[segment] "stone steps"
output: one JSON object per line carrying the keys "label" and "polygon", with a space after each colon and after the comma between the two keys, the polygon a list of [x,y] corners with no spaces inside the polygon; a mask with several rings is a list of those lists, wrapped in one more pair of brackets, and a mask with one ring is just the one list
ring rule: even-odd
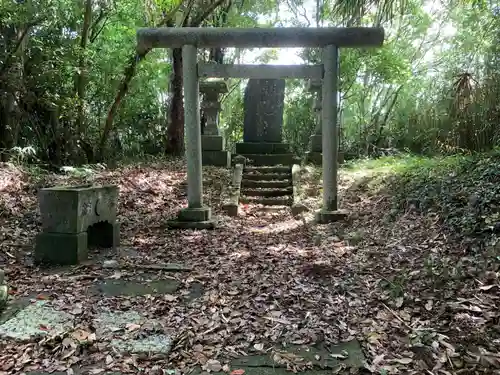
{"label": "stone steps", "polygon": [[271,180],[270,181],[264,180],[246,180],[242,182],[242,188],[246,189],[247,188],[286,188],[290,186],[291,186],[291,182],[288,178],[286,179],[282,179],[284,180],[278,179],[277,181]]}
{"label": "stone steps", "polygon": [[257,173],[253,174],[244,174],[243,177],[243,184],[247,181],[283,181],[290,180],[291,182],[291,173],[287,174],[281,173],[258,174]]}
{"label": "stone steps", "polygon": [[274,166],[249,166],[245,167],[243,175],[240,202],[245,203],[261,204],[268,206],[290,206],[293,202],[293,192],[291,166]]}
{"label": "stone steps", "polygon": [[242,192],[243,195],[249,197],[281,197],[291,195],[293,194],[293,188],[289,186],[290,187],[284,188],[261,189],[243,189]]}
{"label": "stone steps", "polygon": [[267,166],[286,165],[290,166],[295,163],[299,163],[299,160],[291,153],[284,154],[240,154],[247,159],[248,165],[261,166]]}
{"label": "stone steps", "polygon": [[290,206],[293,202],[293,198],[292,196],[286,197],[248,197],[244,196],[240,198],[240,202],[247,204],[260,204],[270,206]]}
{"label": "stone steps", "polygon": [[263,174],[291,174],[291,167],[287,166],[246,166],[244,172],[247,173],[252,174],[256,173]]}
{"label": "stone steps", "polygon": [[236,143],[236,153],[239,154],[285,154],[289,153],[290,149],[290,145],[287,143],[260,143],[245,142],[241,143]]}

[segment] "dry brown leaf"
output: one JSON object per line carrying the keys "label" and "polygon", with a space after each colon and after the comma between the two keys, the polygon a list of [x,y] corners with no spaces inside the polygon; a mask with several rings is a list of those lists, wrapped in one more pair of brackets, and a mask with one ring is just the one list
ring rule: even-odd
{"label": "dry brown leaf", "polygon": [[132,332],[130,331],[135,331],[141,328],[141,325],[140,325],[133,323],[127,323],[125,327],[128,330],[126,331]]}
{"label": "dry brown leaf", "polygon": [[392,359],[391,362],[394,362],[406,365],[411,363],[414,360],[411,358],[401,358],[397,359]]}

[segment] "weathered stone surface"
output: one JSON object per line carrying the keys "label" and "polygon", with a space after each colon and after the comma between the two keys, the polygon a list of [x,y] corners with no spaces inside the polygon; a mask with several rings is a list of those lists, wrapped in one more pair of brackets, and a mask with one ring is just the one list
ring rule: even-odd
{"label": "weathered stone surface", "polygon": [[78,263],[87,259],[88,253],[88,239],[87,232],[75,233],[49,233],[41,232],[36,237],[36,242],[34,254],[34,259],[36,264],[65,265],[78,264]]}
{"label": "weathered stone surface", "polygon": [[226,201],[223,205],[224,210],[228,216],[238,216],[239,200],[241,192],[241,185],[243,173],[244,164],[236,164],[233,169],[233,172],[231,184],[229,187],[229,193]]}
{"label": "weathered stone surface", "polygon": [[206,165],[217,166],[226,168],[230,166],[231,160],[231,154],[227,151],[221,150],[217,151],[211,150],[213,151],[206,151],[206,150],[202,152],[202,165]]}
{"label": "weathered stone surface", "polygon": [[211,216],[211,209],[207,207],[203,207],[201,208],[188,208],[182,209],[179,213],[178,219],[181,221],[197,222],[210,220]]}
{"label": "weathered stone surface", "polygon": [[106,221],[113,224],[116,220],[118,193],[118,187],[114,185],[101,186],[85,185],[80,186],[61,186],[42,189],[39,193],[39,204],[42,222],[42,227],[44,232],[66,233],[78,233],[86,231],[89,226],[102,221]]}
{"label": "weathered stone surface", "polygon": [[34,254],[35,262],[39,264],[59,265],[76,264],[87,258],[88,247],[95,247],[116,248],[119,244],[119,225],[116,221],[118,193],[118,187],[113,185],[103,186],[83,185],[79,186],[64,186],[42,189],[39,194],[39,203],[42,221],[42,233],[37,235]]}
{"label": "weathered stone surface", "polygon": [[29,305],[0,325],[0,337],[3,337],[22,340],[27,340],[35,336],[55,335],[60,334],[73,327],[73,316],[65,312],[57,310],[49,301],[37,301]]}
{"label": "weathered stone surface", "polygon": [[290,149],[290,144],[286,143],[252,143],[246,142],[248,143],[236,143],[236,153],[239,154],[284,154],[289,153]]}
{"label": "weathered stone surface", "polygon": [[107,296],[139,296],[151,294],[151,295],[158,294],[171,294],[180,288],[180,282],[174,279],[167,279],[147,281],[140,282],[136,281],[116,280],[112,279],[110,280],[106,280],[96,285],[97,291]]}
{"label": "weathered stone surface", "polygon": [[[292,353],[304,359],[304,363],[310,362],[315,368],[330,369],[336,368],[340,363],[344,364],[347,368],[351,367],[358,368],[363,367],[364,356],[360,345],[358,341],[354,340],[351,341],[327,346],[323,345],[313,346],[306,346],[290,345],[285,348],[281,347],[276,348],[278,352]],[[232,361],[231,365],[235,367],[239,366],[254,367],[286,367],[281,363],[276,363],[270,355],[252,355],[251,356],[238,358]]]}
{"label": "weathered stone surface", "polygon": [[330,211],[322,209],[322,210],[317,211],[315,214],[315,218],[318,224],[325,224],[345,220],[348,216],[348,212],[345,210],[340,210]]}
{"label": "weathered stone surface", "polygon": [[[118,352],[166,354],[171,350],[172,338],[170,332],[165,332],[161,321],[144,316],[140,312],[132,310],[128,311],[121,311],[101,310],[96,313],[93,323],[98,340],[108,341]],[[57,335],[74,329],[74,317],[70,314],[58,310],[52,301],[39,301],[25,305],[24,299],[21,304],[21,309],[0,324],[0,338],[6,338],[22,340],[28,340],[38,336]],[[129,331],[130,325],[139,325],[142,333],[138,336]],[[194,292],[193,298],[202,293],[202,287],[200,291]]]}
{"label": "weathered stone surface", "polygon": [[[218,126],[218,120],[221,107],[219,100],[219,94],[228,92],[227,82],[219,79],[215,80],[209,79],[204,81],[200,82],[199,87],[200,93],[203,94],[203,99],[201,107],[204,113],[206,120],[206,125],[204,131],[204,135],[219,135]],[[222,150],[222,148],[210,149],[202,148],[205,150]]]}
{"label": "weathered stone surface", "polygon": [[[345,374],[358,373],[360,368],[364,368],[364,364],[365,358],[358,342],[354,340],[345,343],[341,343],[337,345],[331,345],[327,347],[323,345],[315,346],[300,346],[292,345],[285,347],[276,347],[273,355],[265,354],[251,355],[234,359],[230,364],[230,370],[241,369],[245,371],[245,375],[286,375],[291,373],[286,367],[287,361],[275,362],[273,358],[279,358],[281,352],[285,358],[287,354],[292,355],[296,358],[302,358],[304,363],[310,363],[313,368],[300,374],[312,375]],[[200,374],[203,369],[197,368],[192,374]],[[214,374],[223,374],[223,372],[214,372]]]}
{"label": "weathered stone surface", "polygon": [[311,151],[316,152],[320,152],[321,154],[322,148],[322,138],[321,134],[315,134],[310,137],[311,147]]}
{"label": "weathered stone surface", "polygon": [[172,343],[172,337],[165,335],[159,334],[155,334],[144,338],[129,340],[113,339],[110,344],[117,350],[121,352],[136,353],[157,353],[166,354],[170,352]]}
{"label": "weathered stone surface", "polygon": [[202,150],[205,151],[219,151],[223,149],[223,137],[218,135],[202,135]]}
{"label": "weathered stone surface", "polygon": [[266,142],[279,143],[282,139],[282,130],[285,92],[285,80],[279,79],[250,79],[245,90],[244,101],[244,142]]}
{"label": "weathered stone surface", "polygon": [[160,353],[165,354],[170,351],[172,342],[172,337],[167,334],[150,333],[152,334],[145,333],[144,337],[126,340],[119,338],[121,336],[120,331],[126,329],[130,324],[142,326],[146,324],[151,329],[156,331],[162,328],[161,322],[155,319],[151,319],[144,316],[136,311],[100,311],[94,321],[94,325],[98,334],[98,338],[103,337],[118,336],[111,340],[111,344],[118,352],[143,353]]}

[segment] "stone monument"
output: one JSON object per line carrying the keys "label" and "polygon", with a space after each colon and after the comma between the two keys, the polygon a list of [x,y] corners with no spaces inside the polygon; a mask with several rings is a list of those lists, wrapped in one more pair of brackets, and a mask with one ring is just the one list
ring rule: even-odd
{"label": "stone monument", "polygon": [[244,142],[273,143],[280,143],[282,140],[282,132],[284,105],[285,89],[285,79],[250,79],[245,89],[244,102]]}
{"label": "stone monument", "polygon": [[245,89],[244,102],[244,132],[243,136],[244,142],[236,144],[236,153],[244,156],[251,161],[250,164],[255,163],[263,165],[284,164],[290,164],[293,160],[293,154],[289,154],[290,145],[282,142],[282,133],[285,90],[285,79],[250,79]]}
{"label": "stone monument", "polygon": [[102,186],[83,185],[79,186],[61,186],[42,189],[39,193],[39,203],[42,225],[42,232],[37,235],[34,256],[36,264],[61,265],[76,264],[87,259],[88,247],[116,248],[119,243],[119,225],[116,220],[117,213],[118,187],[114,185]]}
{"label": "stone monument", "polygon": [[200,92],[203,96],[203,100],[201,104],[201,108],[206,119],[206,125],[203,132],[202,139],[202,165],[208,165],[228,167],[230,164],[230,156],[229,152],[224,150],[223,141],[223,137],[219,134],[218,123],[219,115],[221,107],[219,95],[223,93],[227,93],[228,89],[226,81],[218,79],[216,80],[209,80],[201,81],[199,88]]}

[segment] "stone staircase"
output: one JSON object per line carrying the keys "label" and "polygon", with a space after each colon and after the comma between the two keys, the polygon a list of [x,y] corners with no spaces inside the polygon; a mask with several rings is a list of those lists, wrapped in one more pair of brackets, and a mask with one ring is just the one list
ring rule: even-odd
{"label": "stone staircase", "polygon": [[292,168],[293,164],[299,164],[300,161],[294,154],[290,153],[290,145],[286,143],[270,143],[244,142],[236,144],[236,154],[245,157],[246,161],[242,176],[240,202],[245,203],[260,204],[272,206],[291,206],[293,203],[293,189]]}
{"label": "stone staircase", "polygon": [[244,168],[242,181],[240,201],[246,203],[268,205],[291,206],[293,202],[292,167],[291,166],[248,166]]}

